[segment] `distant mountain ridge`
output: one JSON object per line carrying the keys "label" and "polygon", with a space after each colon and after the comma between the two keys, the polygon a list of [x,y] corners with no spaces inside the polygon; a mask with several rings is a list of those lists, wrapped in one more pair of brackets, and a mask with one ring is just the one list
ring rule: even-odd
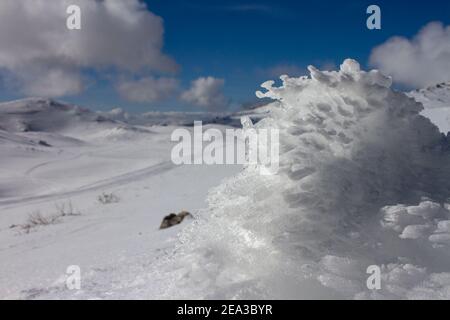
{"label": "distant mountain ridge", "polygon": [[110,121],[106,119],[102,119],[100,115],[85,108],[70,104],[59,102],[51,99],[37,98],[28,98],[4,103],[0,103],[0,129],[9,132],[55,132],[67,130],[82,123],[88,123],[106,121]]}
{"label": "distant mountain ridge", "polygon": [[42,98],[27,98],[8,102],[0,103],[0,130],[11,132],[57,132],[63,130],[69,129],[81,123],[89,124],[98,123],[107,123],[111,126],[133,127],[134,126],[192,126],[195,121],[201,121],[205,124],[219,124],[240,127],[240,118],[244,115],[249,116],[255,123],[270,113],[271,105],[259,107],[251,110],[247,110],[236,112],[177,112],[151,111],[140,114],[131,114],[119,108],[112,109],[111,111],[92,111],[87,108],[50,99]]}
{"label": "distant mountain ridge", "polygon": [[442,133],[446,133],[450,131],[450,82],[444,82],[422,89],[417,90],[407,93],[411,97],[417,101],[422,103],[425,109],[421,114],[425,116],[431,120],[434,124],[438,126]]}
{"label": "distant mountain ridge", "polygon": [[424,104],[425,108],[441,108],[446,107],[444,108],[450,107],[450,82],[440,83],[426,88],[413,91],[408,93],[408,95],[414,98],[418,101]]}

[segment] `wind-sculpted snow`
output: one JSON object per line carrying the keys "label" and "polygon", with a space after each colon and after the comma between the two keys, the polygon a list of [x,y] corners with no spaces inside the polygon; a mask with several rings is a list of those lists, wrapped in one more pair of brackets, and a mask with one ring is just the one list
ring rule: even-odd
{"label": "wind-sculpted snow", "polygon": [[[420,115],[422,105],[404,94],[390,89],[391,79],[377,71],[363,72],[356,61],[347,59],[337,72],[328,72],[309,67],[310,77],[293,78],[281,76],[282,85],[276,88],[272,80],[263,84],[264,92],[257,92],[257,97],[278,100],[281,105],[257,124],[257,128],[280,129],[280,169],[278,175],[262,176],[253,168],[246,168],[242,173],[219,186],[209,195],[209,208],[200,214],[196,223],[185,229],[181,236],[181,243],[168,259],[157,264],[159,281],[150,290],[149,295],[177,298],[418,298],[450,298],[450,284],[449,213],[446,201],[450,194],[450,158],[439,131],[429,120]],[[382,271],[381,290],[368,290],[366,268],[371,265],[378,265]]]}

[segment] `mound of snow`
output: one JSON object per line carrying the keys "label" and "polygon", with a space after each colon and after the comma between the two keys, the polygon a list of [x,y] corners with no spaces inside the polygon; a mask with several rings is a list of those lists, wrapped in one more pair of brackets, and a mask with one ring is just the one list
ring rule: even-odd
{"label": "mound of snow", "polygon": [[[406,94],[390,90],[391,79],[377,71],[363,72],[356,61],[348,59],[341,66],[340,71],[322,71],[310,66],[310,77],[293,78],[281,76],[282,85],[274,88],[272,80],[263,84],[264,92],[257,92],[258,97],[276,99],[280,105],[255,127],[280,130],[280,169],[278,175],[262,176],[257,168],[248,168],[212,191],[209,197],[209,208],[201,213],[197,222],[184,230],[174,254],[154,266],[154,283],[147,289],[149,296],[173,298],[276,298],[450,298],[450,250],[448,246],[448,224],[449,216],[447,200],[450,194],[450,157],[437,127],[420,114],[424,107]],[[379,265],[382,272],[382,290],[368,290],[366,268],[371,265]]]}

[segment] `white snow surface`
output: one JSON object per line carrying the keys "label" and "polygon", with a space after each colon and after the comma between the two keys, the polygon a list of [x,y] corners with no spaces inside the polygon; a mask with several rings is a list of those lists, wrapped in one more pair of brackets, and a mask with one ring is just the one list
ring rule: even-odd
{"label": "white snow surface", "polygon": [[[79,298],[102,299],[117,297],[115,292],[137,283],[140,275],[150,262],[157,260],[176,240],[176,234],[195,219],[189,219],[178,226],[165,230],[158,230],[163,217],[172,212],[188,210],[196,217],[198,209],[206,206],[205,199],[209,189],[219,184],[222,179],[233,175],[242,170],[242,166],[175,166],[170,159],[172,145],[170,135],[177,126],[136,126],[114,120],[82,108],[45,99],[34,98],[0,104],[0,299],[75,299]],[[81,266],[82,290],[70,292],[65,285],[66,269],[71,265]],[[31,228],[29,232],[21,226],[26,224],[30,215],[38,213],[47,218],[62,212],[71,213],[61,217],[53,224]],[[103,204],[97,198],[104,193],[118,196],[118,202]],[[223,131],[228,126],[214,125]],[[120,297],[129,297],[129,293]]]}

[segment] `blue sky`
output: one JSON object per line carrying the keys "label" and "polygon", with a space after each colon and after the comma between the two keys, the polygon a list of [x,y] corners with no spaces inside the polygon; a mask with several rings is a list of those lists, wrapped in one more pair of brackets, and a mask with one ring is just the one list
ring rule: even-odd
{"label": "blue sky", "polygon": [[[424,26],[431,21],[438,21],[450,25],[450,2],[445,0],[411,1],[401,0],[379,1],[270,1],[256,0],[252,1],[176,0],[146,0],[149,9],[164,20],[164,53],[172,57],[181,68],[173,77],[179,79],[181,88],[188,88],[191,81],[199,77],[208,76],[224,79],[224,95],[231,100],[231,108],[258,101],[253,94],[261,82],[274,78],[277,71],[284,70],[299,76],[309,64],[327,68],[337,66],[347,57],[355,58],[366,68],[371,50],[393,36],[399,35],[411,38]],[[110,81],[97,72],[91,72],[92,84],[80,94],[59,99],[103,110],[118,106],[133,112],[141,112],[151,110],[200,110],[194,106],[175,98],[151,103],[136,103],[125,100],[118,95]],[[382,30],[367,30],[366,25],[366,9],[371,3],[381,7]],[[3,100],[15,98],[22,95],[2,88],[1,95]]]}

